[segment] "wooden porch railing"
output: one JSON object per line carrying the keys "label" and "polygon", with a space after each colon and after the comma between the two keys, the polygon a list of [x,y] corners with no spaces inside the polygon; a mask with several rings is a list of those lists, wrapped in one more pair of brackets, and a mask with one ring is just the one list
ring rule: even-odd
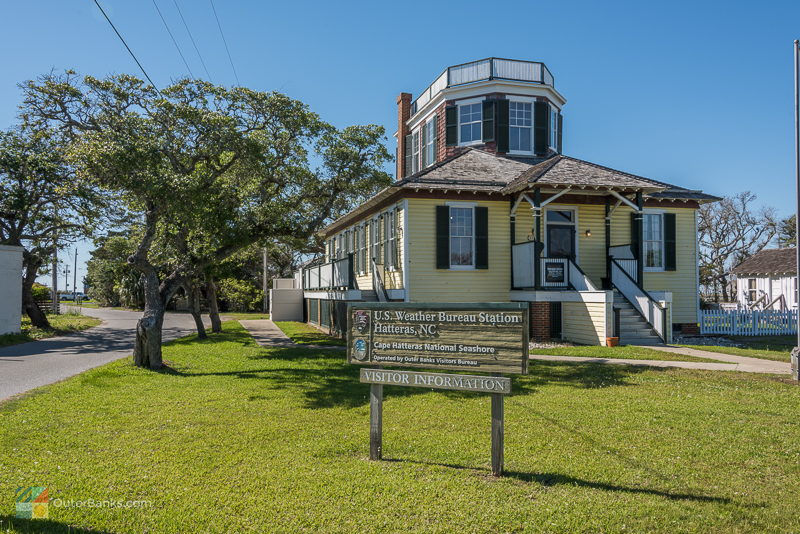
{"label": "wooden porch railing", "polygon": [[344,258],[319,265],[303,269],[303,289],[310,290],[354,289],[353,260],[352,254]]}
{"label": "wooden porch railing", "polygon": [[662,340],[666,342],[668,325],[666,324],[667,316],[665,308],[660,305],[647,291],[645,291],[623,267],[618,259],[611,259],[611,283],[633,306],[637,311],[652,327]]}

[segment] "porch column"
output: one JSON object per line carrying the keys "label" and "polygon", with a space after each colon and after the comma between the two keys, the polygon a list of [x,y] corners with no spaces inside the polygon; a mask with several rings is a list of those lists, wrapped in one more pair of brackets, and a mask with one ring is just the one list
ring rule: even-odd
{"label": "porch column", "polygon": [[643,197],[641,192],[636,192],[636,204],[638,208],[635,217],[636,222],[635,226],[636,236],[635,245],[636,243],[637,267],[637,281],[639,286],[643,288],[644,258],[643,223],[643,205],[644,207]]}
{"label": "porch column", "polygon": [[515,214],[513,211],[515,203],[515,200],[512,196],[511,203],[512,211],[510,215],[510,253],[511,259],[510,264],[511,286],[511,290],[516,289],[516,286],[514,278],[514,247],[516,239],[515,226]]}
{"label": "porch column", "polygon": [[611,196],[605,196],[605,217],[604,221],[605,225],[605,259],[606,271],[605,282],[602,287],[608,290],[611,286],[610,282],[611,278],[611,259],[610,255],[611,239],[611,208],[610,204],[611,200]]}
{"label": "porch column", "polygon": [[536,290],[541,289],[540,270],[540,261],[542,253],[541,236],[541,219],[542,215],[541,204],[541,195],[540,188],[536,187],[533,191],[534,195],[533,199],[534,223],[534,239],[535,243],[534,248],[534,286]]}

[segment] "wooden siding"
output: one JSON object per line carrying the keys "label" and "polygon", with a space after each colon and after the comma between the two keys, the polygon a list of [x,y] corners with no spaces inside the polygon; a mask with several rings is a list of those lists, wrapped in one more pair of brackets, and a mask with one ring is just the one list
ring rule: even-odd
{"label": "wooden siding", "polygon": [[[608,304],[601,302],[563,302],[562,307],[562,338],[577,343],[591,345],[605,345],[606,332],[608,324],[606,319]],[[609,310],[608,315],[609,321],[614,317]]]}
{"label": "wooden siding", "polygon": [[[652,208],[656,211],[676,214],[676,271],[645,272],[644,285],[647,290],[673,292],[672,320],[676,323],[697,323],[697,249],[694,208],[672,207],[665,203],[664,207]],[[578,264],[597,287],[601,286],[601,280],[605,275],[605,206],[601,204],[562,204],[554,201],[544,209],[571,208],[578,212],[576,232],[578,244]],[[620,206],[613,213],[611,225],[611,246],[630,244],[631,214],[633,210],[626,206]],[[518,207],[515,230],[517,242],[526,241],[533,232],[533,215],[529,204],[525,202]],[[586,230],[591,230],[591,237],[586,237]],[[545,230],[544,217],[542,223],[542,235]]]}
{"label": "wooden siding", "polygon": [[354,221],[351,225],[341,228],[339,232],[331,235],[325,241],[326,260],[330,261],[330,250],[329,243],[331,238],[335,238],[347,230],[352,230],[366,222],[366,244],[367,252],[366,271],[360,274],[358,265],[354,264],[356,288],[363,291],[373,291],[372,280],[372,268],[371,263],[372,251],[370,245],[372,226],[369,222],[375,217],[387,213],[392,209],[396,210],[397,215],[396,222],[396,236],[398,253],[396,261],[397,265],[392,271],[386,270],[384,282],[385,289],[402,289],[404,281],[403,268],[405,255],[404,242],[404,224],[406,215],[403,200],[398,203],[388,206],[379,212],[371,213],[363,218]]}
{"label": "wooden siding", "polygon": [[476,206],[488,207],[489,239],[489,268],[477,270],[441,270],[436,268],[435,207],[456,200],[408,198],[408,245],[410,250],[409,261],[409,297],[411,302],[505,302],[509,300],[510,282],[509,200],[469,202]]}

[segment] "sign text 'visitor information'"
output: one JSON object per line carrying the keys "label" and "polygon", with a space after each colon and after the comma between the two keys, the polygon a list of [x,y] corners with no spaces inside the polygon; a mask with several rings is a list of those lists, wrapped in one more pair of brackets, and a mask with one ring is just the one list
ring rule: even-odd
{"label": "sign text 'visitor information'", "polygon": [[382,303],[353,303],[348,306],[347,362],[354,364],[443,369],[489,373],[525,374],[527,370],[528,344],[528,312],[526,303],[438,304]]}

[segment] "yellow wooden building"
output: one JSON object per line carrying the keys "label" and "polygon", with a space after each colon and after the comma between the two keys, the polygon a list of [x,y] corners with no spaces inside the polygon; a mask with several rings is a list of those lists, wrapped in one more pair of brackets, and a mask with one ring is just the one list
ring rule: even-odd
{"label": "yellow wooden building", "polygon": [[555,89],[553,77],[543,63],[492,58],[447,68],[415,101],[405,92],[398,97],[398,181],[323,230],[326,247],[325,262],[304,267],[302,276],[306,320],[335,333],[343,331],[347,301],[465,302],[530,302],[532,339],[561,338],[579,343],[602,345],[615,336],[623,343],[650,344],[670,341],[673,329],[696,331],[698,316],[697,208],[717,197],[562,155],[562,108],[566,101]]}

